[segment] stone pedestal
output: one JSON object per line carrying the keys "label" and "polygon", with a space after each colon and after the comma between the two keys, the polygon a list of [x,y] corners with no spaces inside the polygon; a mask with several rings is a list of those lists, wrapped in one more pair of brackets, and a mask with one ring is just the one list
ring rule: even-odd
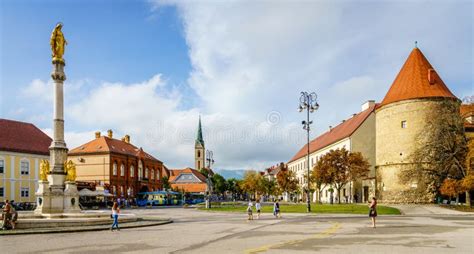
{"label": "stone pedestal", "polygon": [[64,204],[64,213],[76,213],[80,212],[79,201],[79,193],[77,189],[76,183],[72,181],[68,181],[64,183],[66,184],[66,186],[64,192],[64,200],[63,198]]}
{"label": "stone pedestal", "polygon": [[52,173],[48,175],[49,186],[50,190],[50,198],[51,202],[50,209],[50,213],[63,213],[64,207],[64,187],[65,173],[59,174]]}
{"label": "stone pedestal", "polygon": [[39,181],[38,185],[39,184],[37,192],[36,191],[37,206],[34,212],[34,213],[38,215],[45,214],[49,214],[50,212],[51,200],[51,196],[49,186],[49,182],[47,181]]}

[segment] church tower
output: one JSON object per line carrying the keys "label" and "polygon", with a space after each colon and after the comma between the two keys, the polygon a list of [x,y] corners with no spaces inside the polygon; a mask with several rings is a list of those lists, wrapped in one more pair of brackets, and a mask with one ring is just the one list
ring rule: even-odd
{"label": "church tower", "polygon": [[200,115],[199,118],[198,129],[197,136],[195,142],[195,170],[199,170],[205,167],[205,147],[202,132],[201,119]]}

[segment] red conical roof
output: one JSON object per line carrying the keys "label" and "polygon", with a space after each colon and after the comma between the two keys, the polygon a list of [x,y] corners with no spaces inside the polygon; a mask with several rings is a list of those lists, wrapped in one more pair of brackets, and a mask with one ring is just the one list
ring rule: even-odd
{"label": "red conical roof", "polygon": [[380,107],[395,102],[409,99],[433,97],[445,97],[457,99],[451,92],[422,53],[418,48],[414,48],[390,88],[386,95],[381,103]]}

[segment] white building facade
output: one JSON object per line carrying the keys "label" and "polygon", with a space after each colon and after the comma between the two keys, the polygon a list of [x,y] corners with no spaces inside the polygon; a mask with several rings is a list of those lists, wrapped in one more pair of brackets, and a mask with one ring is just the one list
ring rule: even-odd
{"label": "white building facade", "polygon": [[[329,151],[344,148],[351,152],[360,152],[370,162],[370,172],[368,178],[349,183],[341,190],[341,202],[366,202],[369,198],[375,194],[375,172],[374,168],[375,162],[375,111],[376,105],[374,101],[368,101],[362,105],[362,111],[348,119],[343,121],[338,125],[330,129],[310,142],[310,171],[320,158]],[[304,193],[303,189],[307,186],[307,145],[304,145],[287,164],[289,170],[294,172],[300,186],[301,190],[299,194],[288,197],[288,199],[297,200],[304,199]],[[336,190],[331,186],[325,186],[322,191],[321,196],[321,201],[325,203],[338,202]],[[317,192],[311,194],[313,202],[317,200]],[[334,189],[333,193],[330,192],[330,188]]]}

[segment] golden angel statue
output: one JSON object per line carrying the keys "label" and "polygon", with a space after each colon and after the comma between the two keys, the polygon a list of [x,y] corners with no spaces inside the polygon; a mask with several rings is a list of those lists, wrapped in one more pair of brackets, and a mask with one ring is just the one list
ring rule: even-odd
{"label": "golden angel statue", "polygon": [[55,61],[59,61],[63,63],[64,63],[64,61],[63,57],[65,49],[65,45],[67,45],[67,43],[61,30],[63,25],[62,23],[58,23],[52,32],[50,42],[52,53],[53,62]]}
{"label": "golden angel statue", "polygon": [[76,177],[76,167],[74,163],[70,160],[64,163],[64,168],[66,175],[66,181],[75,181]]}
{"label": "golden angel statue", "polygon": [[43,181],[47,181],[47,176],[49,172],[49,161],[44,159],[40,161],[40,169],[39,180]]}

